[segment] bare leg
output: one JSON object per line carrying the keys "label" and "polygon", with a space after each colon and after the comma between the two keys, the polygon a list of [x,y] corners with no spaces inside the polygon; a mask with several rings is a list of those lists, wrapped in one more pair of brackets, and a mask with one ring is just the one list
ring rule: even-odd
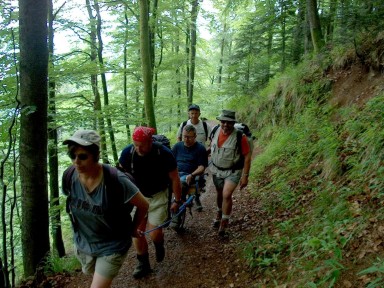
{"label": "bare leg", "polygon": [[226,180],[224,184],[224,186],[222,194],[222,210],[224,215],[230,215],[232,211],[232,195],[237,186],[238,185],[232,182],[233,181],[228,181]]}
{"label": "bare leg", "polygon": [[99,274],[95,272],[93,276],[92,285],[91,283],[91,288],[109,288],[111,284],[113,279],[106,278]]}

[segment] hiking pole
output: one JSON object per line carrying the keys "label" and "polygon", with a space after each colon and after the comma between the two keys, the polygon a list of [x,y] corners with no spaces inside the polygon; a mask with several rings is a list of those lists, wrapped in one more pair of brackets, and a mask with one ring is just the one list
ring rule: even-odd
{"label": "hiking pole", "polygon": [[182,204],[182,206],[180,206],[178,213],[174,215],[171,219],[167,221],[152,229],[148,230],[142,233],[145,235],[149,233],[165,226],[171,222],[171,221],[177,217],[186,209],[187,205],[189,205],[195,197],[195,195],[191,195],[187,200],[187,201]]}

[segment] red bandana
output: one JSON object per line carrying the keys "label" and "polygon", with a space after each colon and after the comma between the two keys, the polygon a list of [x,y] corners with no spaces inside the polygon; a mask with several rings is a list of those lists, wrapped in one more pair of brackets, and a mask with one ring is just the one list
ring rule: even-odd
{"label": "red bandana", "polygon": [[145,142],[151,140],[152,140],[152,135],[155,134],[155,130],[154,128],[139,126],[141,127],[136,127],[133,133],[133,135],[132,137],[134,141],[141,142]]}

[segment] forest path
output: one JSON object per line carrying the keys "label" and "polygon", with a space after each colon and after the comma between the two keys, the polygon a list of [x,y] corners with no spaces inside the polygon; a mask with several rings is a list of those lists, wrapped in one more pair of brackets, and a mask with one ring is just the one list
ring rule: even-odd
{"label": "forest path", "polygon": [[[231,218],[228,237],[223,239],[217,235],[217,229],[211,226],[216,213],[216,193],[212,181],[212,177],[208,175],[206,192],[201,195],[201,201],[204,208],[202,212],[196,212],[192,207],[192,216],[188,213],[185,224],[186,230],[184,234],[178,234],[170,228],[164,229],[166,254],[164,261],[156,264],[154,246],[148,236],[150,260],[154,272],[143,279],[136,280],[131,276],[136,264],[136,255],[133,247],[129,250],[127,258],[118,275],[113,281],[112,288],[142,287],[182,287],[186,288],[207,287],[252,287],[252,274],[242,254],[245,247],[244,241],[253,239],[261,225],[259,215],[262,210],[258,208],[257,200],[250,195],[251,185],[242,190],[236,189],[233,195],[233,210]],[[78,271],[70,280],[65,287],[70,288],[90,287],[91,277],[84,275]],[[215,124],[211,120],[210,125]]]}

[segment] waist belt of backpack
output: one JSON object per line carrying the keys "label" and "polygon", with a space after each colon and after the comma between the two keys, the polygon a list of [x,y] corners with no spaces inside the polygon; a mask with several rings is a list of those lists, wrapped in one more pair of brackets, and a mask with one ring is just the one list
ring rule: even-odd
{"label": "waist belt of backpack", "polygon": [[233,173],[237,170],[232,167],[228,168],[224,168],[217,166],[212,160],[212,164],[219,170],[224,171],[232,170],[232,174]]}

